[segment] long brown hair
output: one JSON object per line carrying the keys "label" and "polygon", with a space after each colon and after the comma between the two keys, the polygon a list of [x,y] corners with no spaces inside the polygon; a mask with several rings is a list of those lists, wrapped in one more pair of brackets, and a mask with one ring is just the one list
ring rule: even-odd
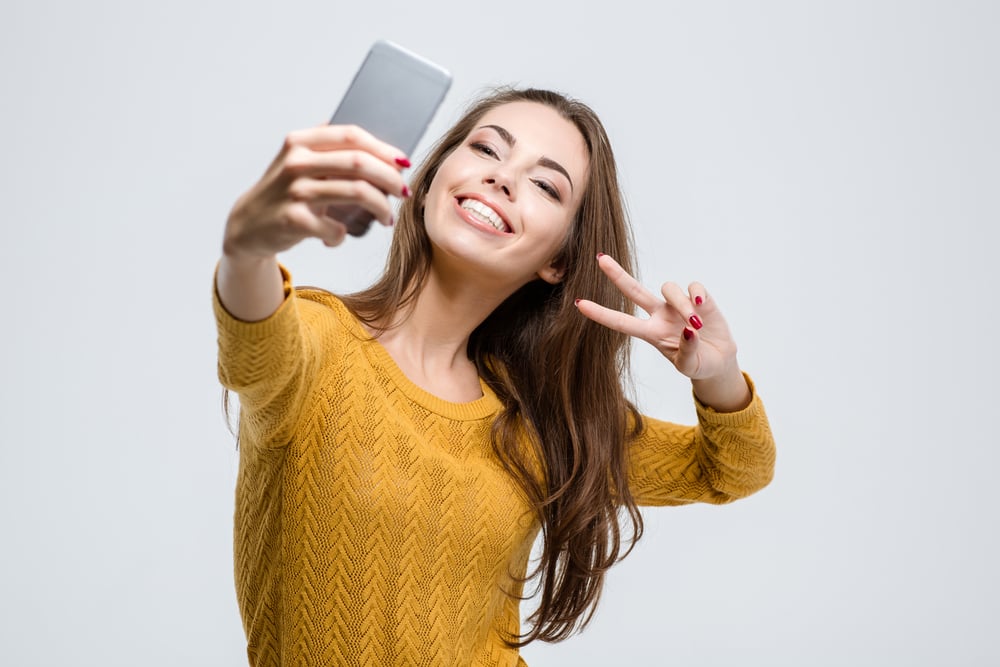
{"label": "long brown hair", "polygon": [[383,276],[368,289],[342,298],[358,317],[378,330],[417,295],[428,273],[432,249],[423,224],[422,202],[442,161],[463,142],[485,113],[506,103],[525,101],[547,105],[575,124],[586,142],[590,159],[588,185],[558,258],[563,280],[554,286],[539,279],[527,284],[502,303],[471,335],[467,354],[504,405],[492,428],[492,446],[500,461],[526,495],[542,524],[543,548],[538,566],[521,583],[540,577],[540,604],[529,618],[531,630],[507,641],[517,647],[535,640],[561,641],[588,624],[599,600],[606,570],[628,553],[642,533],[642,520],[627,483],[627,441],[641,426],[641,418],[624,394],[623,383],[628,377],[629,346],[626,336],[595,324],[577,311],[573,300],[582,296],[625,312],[632,307],[599,269],[595,258],[598,252],[610,253],[626,270],[632,272],[632,242],[609,140],[596,114],[587,105],[548,90],[503,88],[474,104],[438,143],[411,180],[413,195],[403,203]]}

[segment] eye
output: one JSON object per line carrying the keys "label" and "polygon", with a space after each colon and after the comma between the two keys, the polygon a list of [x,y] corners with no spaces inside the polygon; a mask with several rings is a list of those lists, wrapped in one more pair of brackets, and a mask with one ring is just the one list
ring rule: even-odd
{"label": "eye", "polygon": [[561,201],[560,195],[557,189],[553,186],[545,181],[541,180],[535,180],[534,183],[549,196],[557,201]]}
{"label": "eye", "polygon": [[498,156],[494,149],[488,145],[484,143],[480,142],[474,142],[470,145],[472,149],[490,157],[497,158]]}

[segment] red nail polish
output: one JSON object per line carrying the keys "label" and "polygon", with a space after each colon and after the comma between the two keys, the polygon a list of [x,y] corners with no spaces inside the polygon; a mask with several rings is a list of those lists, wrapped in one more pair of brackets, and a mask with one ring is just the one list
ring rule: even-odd
{"label": "red nail polish", "polygon": [[578,298],[576,300],[575,298],[574,304],[578,306],[581,301],[582,300]]}
{"label": "red nail polish", "polygon": [[695,300],[695,304],[697,305],[701,305],[703,302],[703,298],[700,296],[696,296]]}
{"label": "red nail polish", "polygon": [[407,185],[404,184],[402,190],[402,197],[406,198],[410,197],[411,193],[411,192]]}
{"label": "red nail polish", "polygon": [[686,327],[685,327],[683,331],[683,336],[685,340],[691,340],[694,334],[691,330]]}
{"label": "red nail polish", "polygon": [[404,168],[408,168],[412,166],[410,160],[405,157],[396,157],[395,160],[396,164]]}
{"label": "red nail polish", "polygon": [[702,328],[703,324],[699,317],[696,315],[692,315],[689,319],[690,323],[696,330]]}
{"label": "red nail polish", "polygon": [[598,252],[596,257],[597,257],[598,260],[606,254],[602,252]]}

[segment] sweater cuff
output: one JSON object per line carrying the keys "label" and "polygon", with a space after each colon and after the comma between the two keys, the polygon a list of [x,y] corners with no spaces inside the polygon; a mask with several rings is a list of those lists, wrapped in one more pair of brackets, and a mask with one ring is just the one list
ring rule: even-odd
{"label": "sweater cuff", "polygon": [[737,427],[746,425],[756,420],[761,413],[763,408],[753,382],[749,374],[742,372],[752,397],[750,402],[744,409],[734,412],[720,412],[700,401],[693,393],[698,419],[702,425],[711,425]]}
{"label": "sweater cuff", "polygon": [[251,322],[238,319],[229,313],[222,303],[218,293],[217,279],[218,269],[217,264],[213,280],[213,308],[218,328],[220,332],[239,339],[254,341],[268,338],[286,330],[294,320],[294,305],[292,281],[289,271],[279,263],[279,269],[281,273],[285,298],[278,308],[273,313],[263,320]]}

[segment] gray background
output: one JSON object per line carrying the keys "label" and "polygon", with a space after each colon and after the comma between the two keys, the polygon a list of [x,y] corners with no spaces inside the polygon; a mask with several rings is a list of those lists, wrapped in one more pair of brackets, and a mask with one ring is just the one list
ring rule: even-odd
{"label": "gray background", "polygon": [[[0,9],[0,134],[2,341],[0,350],[0,663],[6,665],[238,665],[246,662],[231,573],[232,494],[238,455],[221,416],[209,291],[225,217],[235,198],[258,178],[288,131],[326,120],[374,38],[390,38],[451,68],[456,82],[428,136],[439,135],[476,91],[499,82],[552,87],[580,96],[602,114],[617,151],[637,237],[644,282],[703,280],[722,305],[769,410],[779,447],[777,478],[763,493],[734,505],[647,511],[647,537],[610,576],[596,619],[585,633],[557,646],[532,646],[524,652],[530,665],[1000,665],[994,634],[1000,618],[997,476],[998,272],[993,261],[1000,219],[1000,7],[994,2],[663,2],[659,3],[281,2],[5,2]],[[377,228],[364,239],[333,251],[309,242],[284,256],[297,281],[347,292],[371,281],[382,265],[389,232]],[[635,364],[641,408],[664,419],[693,420],[688,384],[649,348],[636,347]]]}

